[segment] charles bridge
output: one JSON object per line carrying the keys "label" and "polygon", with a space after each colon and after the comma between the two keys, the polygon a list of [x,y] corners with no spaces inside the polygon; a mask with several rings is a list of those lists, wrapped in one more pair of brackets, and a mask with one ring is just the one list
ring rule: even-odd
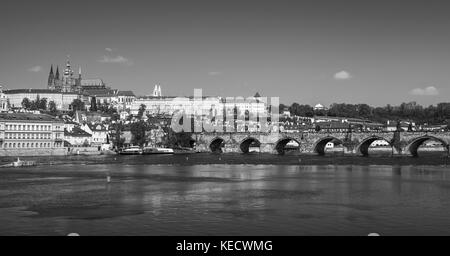
{"label": "charles bridge", "polygon": [[272,133],[196,133],[192,135],[192,139],[195,141],[197,150],[201,152],[237,152],[248,153],[250,148],[254,146],[259,146],[260,153],[265,153],[284,154],[286,145],[291,141],[296,141],[299,145],[298,152],[306,154],[317,154],[321,155],[325,154],[325,148],[328,142],[332,142],[336,145],[342,145],[344,154],[349,154],[366,156],[369,155],[369,148],[372,143],[377,140],[384,140],[391,146],[393,155],[403,155],[418,156],[418,147],[428,140],[435,140],[441,142],[449,155],[450,136],[450,132],[405,132],[401,131],[389,132],[358,132],[351,131],[347,132],[320,132]]}

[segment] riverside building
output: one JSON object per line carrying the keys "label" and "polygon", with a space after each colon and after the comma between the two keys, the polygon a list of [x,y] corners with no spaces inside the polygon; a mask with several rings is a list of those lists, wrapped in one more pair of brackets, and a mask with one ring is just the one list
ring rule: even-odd
{"label": "riverside building", "polygon": [[66,151],[65,151],[63,143],[64,139],[64,125],[63,121],[49,115],[43,114],[15,113],[0,113],[0,156],[21,156],[44,155],[64,155]]}
{"label": "riverside building", "polygon": [[233,98],[229,99],[224,97],[215,96],[209,97],[203,96],[198,102],[192,97],[188,97],[186,101],[180,101],[178,96],[163,96],[159,85],[156,85],[151,96],[141,97],[136,99],[131,103],[130,108],[131,114],[137,115],[142,105],[145,105],[145,114],[154,115],[159,115],[172,116],[176,111],[183,110],[190,114],[199,110],[201,110],[204,115],[208,113],[226,110],[228,112],[233,112],[236,108],[238,115],[243,115],[247,112],[254,114],[267,114],[267,105],[264,101],[257,100],[262,98],[258,93],[253,97],[254,101],[247,101],[243,99]]}

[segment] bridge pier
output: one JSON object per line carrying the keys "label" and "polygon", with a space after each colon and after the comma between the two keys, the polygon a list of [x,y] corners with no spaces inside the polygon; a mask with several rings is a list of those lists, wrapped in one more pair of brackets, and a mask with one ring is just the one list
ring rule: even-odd
{"label": "bridge pier", "polygon": [[404,152],[405,152],[404,150],[395,148],[396,147],[392,147],[392,156],[397,156],[404,155],[403,151]]}
{"label": "bridge pier", "polygon": [[350,147],[344,147],[344,155],[351,156],[356,155],[356,150],[354,148]]}

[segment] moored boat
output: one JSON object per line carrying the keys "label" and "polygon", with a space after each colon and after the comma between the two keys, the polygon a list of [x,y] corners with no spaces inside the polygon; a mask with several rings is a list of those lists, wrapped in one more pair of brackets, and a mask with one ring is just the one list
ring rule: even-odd
{"label": "moored boat", "polygon": [[8,164],[7,164],[0,166],[1,167],[20,167],[35,166],[36,164],[36,162],[34,161],[23,161],[18,158],[17,159],[17,160]]}
{"label": "moored boat", "polygon": [[153,154],[174,154],[174,150],[172,148],[168,148],[152,147],[144,147],[143,149],[143,153],[144,155]]}
{"label": "moored boat", "polygon": [[121,155],[139,155],[143,154],[143,150],[138,146],[130,146],[130,147],[122,149],[118,152]]}

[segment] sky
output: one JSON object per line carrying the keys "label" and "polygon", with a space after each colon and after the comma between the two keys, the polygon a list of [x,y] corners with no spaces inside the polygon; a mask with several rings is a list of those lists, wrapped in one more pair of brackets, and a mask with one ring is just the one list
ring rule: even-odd
{"label": "sky", "polygon": [[5,88],[46,88],[50,65],[64,66],[68,55],[75,71],[81,66],[83,78],[102,78],[107,85],[122,90],[132,90],[138,95],[150,95],[156,83],[161,85],[163,95],[193,96],[194,88],[202,88],[204,95],[235,96],[252,96],[257,92],[266,97],[280,97],[280,102],[287,104],[297,102],[301,104],[362,103],[378,106],[413,101],[425,105],[450,101],[450,1],[365,1],[325,0],[303,1],[236,1],[232,0],[184,1],[83,1],[43,1],[3,0],[0,9],[0,84]]}

